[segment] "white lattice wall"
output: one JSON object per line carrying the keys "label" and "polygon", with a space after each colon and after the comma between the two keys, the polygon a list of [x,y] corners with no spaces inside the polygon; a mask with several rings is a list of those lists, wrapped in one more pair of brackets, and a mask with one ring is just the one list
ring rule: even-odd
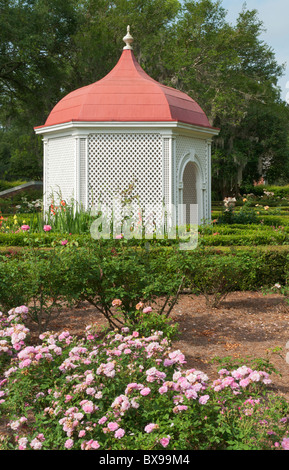
{"label": "white lattice wall", "polygon": [[58,198],[58,193],[61,192],[62,198],[68,201],[75,196],[75,139],[71,136],[66,136],[64,137],[51,138],[47,140],[45,152],[45,179],[44,184],[46,207],[50,204],[50,195],[54,194],[56,201]]}
{"label": "white lattice wall", "polygon": [[[92,132],[54,137],[50,137],[45,140],[44,184],[46,197],[46,208],[50,201],[49,197],[52,192],[55,194],[61,191],[62,197],[68,201],[72,198],[77,200],[85,209],[98,205],[98,200],[104,206],[112,207],[112,203],[117,199],[121,199],[120,193],[134,183],[133,195],[137,196],[134,207],[138,206],[142,209],[161,208],[164,203],[167,207],[172,203],[178,211],[178,204],[187,202],[185,191],[181,193],[185,200],[181,201],[180,188],[183,182],[188,186],[188,174],[185,181],[181,181],[181,175],[180,170],[181,164],[188,156],[192,157],[198,166],[198,204],[201,200],[202,219],[210,218],[209,194],[210,190],[209,181],[210,177],[208,139],[195,138],[175,133],[162,132],[158,130],[116,131],[106,129]],[[158,213],[158,222],[163,214]],[[195,194],[193,188],[190,194]],[[191,177],[192,184],[196,184]]]}
{"label": "white lattice wall", "polygon": [[87,209],[88,203],[87,195],[88,195],[87,189],[88,185],[88,175],[87,152],[87,139],[85,138],[80,138],[79,155],[79,195],[78,200],[81,205],[84,209]]}
{"label": "white lattice wall", "polygon": [[158,203],[161,204],[163,199],[163,189],[162,138],[160,134],[156,133],[122,133],[100,134],[89,134],[88,144],[89,164],[89,205],[96,205],[99,200],[103,204],[111,205],[115,198],[119,198],[122,190],[126,190],[130,184],[135,183],[133,195],[138,196],[138,201],[141,208],[151,206]]}

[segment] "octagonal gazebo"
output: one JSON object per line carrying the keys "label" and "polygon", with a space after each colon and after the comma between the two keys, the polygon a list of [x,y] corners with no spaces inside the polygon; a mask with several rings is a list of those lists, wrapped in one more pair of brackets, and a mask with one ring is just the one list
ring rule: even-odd
{"label": "octagonal gazebo", "polygon": [[[183,92],[161,84],[148,76],[138,63],[132,49],[132,38],[128,26],[127,34],[124,38],[125,46],[118,62],[108,75],[94,83],[71,92],[54,107],[43,126],[36,127],[35,132],[43,136],[44,152],[44,206],[48,207],[50,194],[60,190],[63,198],[67,200],[72,198],[86,210],[99,200],[104,204],[111,204],[113,197],[134,182],[134,190],[138,197],[139,204],[145,207],[160,204],[177,207],[182,203],[188,208],[190,204],[197,204],[199,222],[210,219],[211,211],[211,139],[220,132],[211,126],[204,112],[194,100]],[[184,223],[187,216],[178,212],[177,223]]]}

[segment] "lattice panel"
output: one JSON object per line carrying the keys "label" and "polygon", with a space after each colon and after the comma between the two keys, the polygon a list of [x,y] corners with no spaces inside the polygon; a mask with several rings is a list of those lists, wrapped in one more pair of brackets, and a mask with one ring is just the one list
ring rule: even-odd
{"label": "lattice panel", "polygon": [[140,207],[151,206],[162,202],[163,196],[162,144],[162,137],[158,134],[150,134],[146,133],[134,134],[125,133],[121,134],[116,133],[114,134],[93,134],[89,136],[89,205],[96,205],[100,198],[101,204],[111,205],[114,199],[119,197],[122,190],[126,190],[134,182],[134,188],[133,195],[138,197]]}
{"label": "lattice panel", "polygon": [[87,145],[87,140],[81,137],[80,142],[80,158],[79,179],[80,189],[79,200],[82,206],[85,208],[87,207],[87,185],[88,181],[87,174],[87,153],[86,149]]}
{"label": "lattice panel", "polygon": [[170,148],[169,150],[170,143],[170,139],[168,138],[164,138],[163,143],[163,187],[164,201],[166,205],[168,205],[170,201]]}
{"label": "lattice panel", "polygon": [[46,200],[48,205],[51,203],[50,196],[53,194],[57,202],[59,191],[61,194],[62,198],[68,201],[75,196],[75,139],[72,137],[60,137],[58,138],[53,138],[49,139],[47,144],[46,169]]}

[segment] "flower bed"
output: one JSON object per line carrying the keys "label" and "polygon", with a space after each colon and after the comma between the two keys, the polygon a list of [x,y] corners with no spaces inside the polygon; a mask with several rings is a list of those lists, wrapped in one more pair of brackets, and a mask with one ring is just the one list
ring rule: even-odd
{"label": "flower bed", "polygon": [[[2,449],[52,450],[71,449],[91,450],[164,449],[288,449],[288,406],[286,402],[265,392],[271,381],[268,372],[251,369],[245,365],[233,370],[221,369],[217,378],[213,381],[201,371],[192,368],[186,369],[185,358],[181,351],[172,349],[169,337],[159,330],[157,321],[153,330],[141,331],[126,325],[120,331],[97,332],[93,325],[87,325],[81,338],[72,337],[68,331],[57,333],[46,332],[40,335],[40,344],[28,344],[29,332],[24,325],[28,309],[23,306],[8,312],[7,316],[1,314],[1,329],[0,334],[2,377],[0,384],[0,409],[8,424],[9,433],[1,442]],[[146,308],[142,314],[151,315],[151,309]]]}

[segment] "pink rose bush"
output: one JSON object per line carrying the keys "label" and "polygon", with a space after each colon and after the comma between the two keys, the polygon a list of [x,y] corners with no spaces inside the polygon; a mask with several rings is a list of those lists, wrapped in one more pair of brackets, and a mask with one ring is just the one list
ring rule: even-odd
{"label": "pink rose bush", "polygon": [[[240,448],[289,450],[288,407],[275,401],[270,413],[269,394],[264,401],[263,396],[271,382],[268,372],[256,370],[244,365],[232,370],[220,369],[217,379],[210,381],[206,373],[187,365],[185,356],[179,349],[175,349],[162,331],[151,331],[149,335],[140,335],[137,329],[131,330],[127,327],[97,335],[95,325],[84,326],[84,335],[80,338],[73,337],[67,330],[60,333],[46,332],[40,335],[38,344],[29,344],[29,330],[24,326],[28,313],[27,307],[23,306],[0,315],[0,390],[0,414],[8,417],[7,425],[10,431],[7,447],[22,450],[54,450],[196,449],[236,449]],[[116,299],[115,306],[121,306],[120,300]],[[235,431],[229,432],[230,427]]]}

